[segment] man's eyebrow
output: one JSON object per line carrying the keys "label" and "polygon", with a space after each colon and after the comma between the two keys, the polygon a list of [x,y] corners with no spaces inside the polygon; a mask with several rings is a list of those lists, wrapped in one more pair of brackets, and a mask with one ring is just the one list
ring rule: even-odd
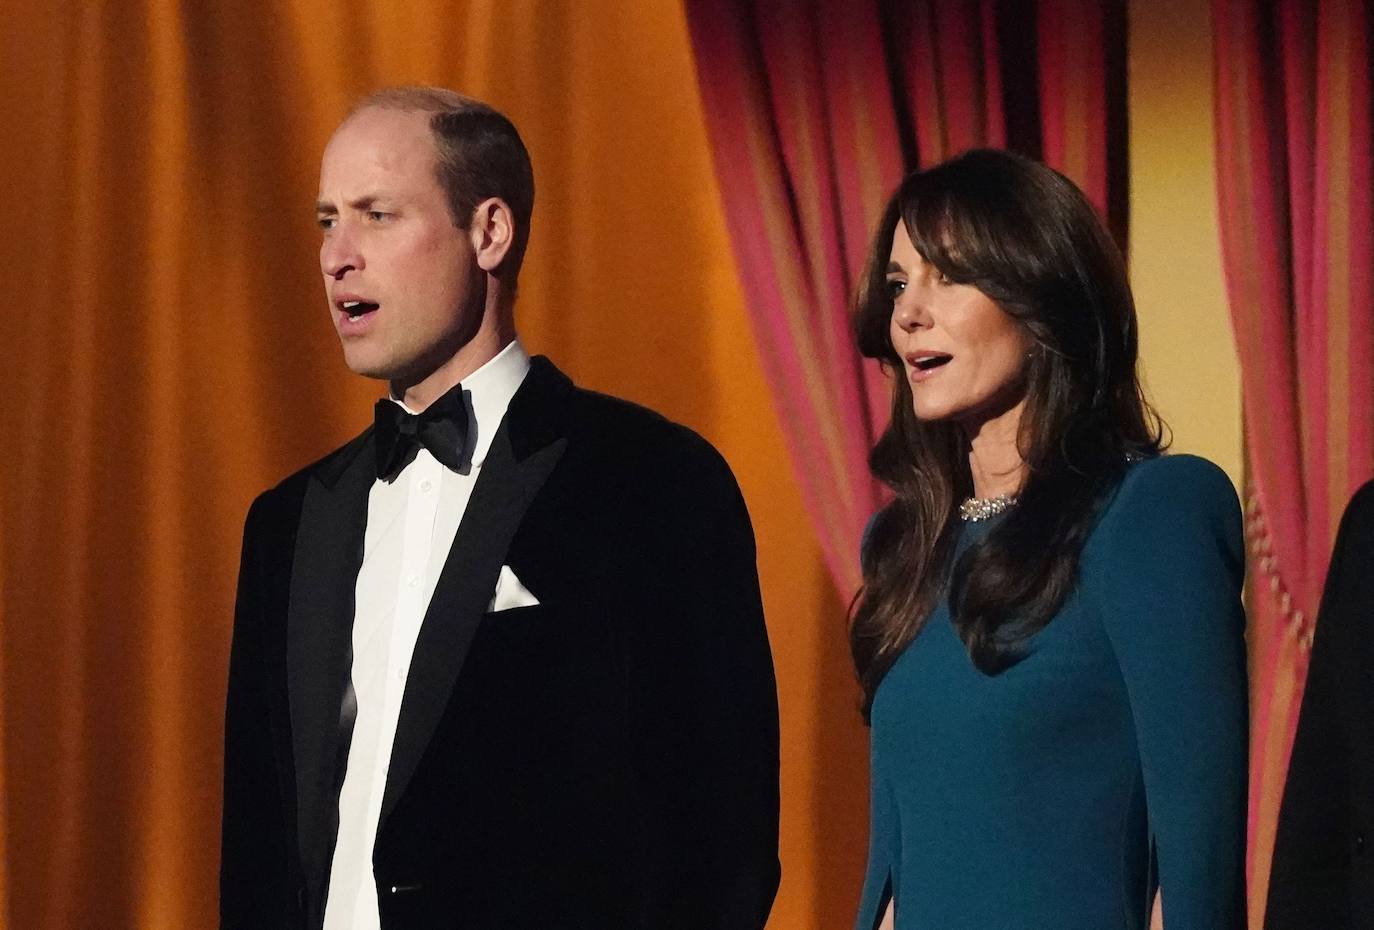
{"label": "man's eyebrow", "polygon": [[[379,199],[379,195],[370,194],[348,202],[348,208],[355,211],[364,212],[372,208]],[[317,214],[335,214],[339,211],[332,202],[321,200],[316,203]]]}

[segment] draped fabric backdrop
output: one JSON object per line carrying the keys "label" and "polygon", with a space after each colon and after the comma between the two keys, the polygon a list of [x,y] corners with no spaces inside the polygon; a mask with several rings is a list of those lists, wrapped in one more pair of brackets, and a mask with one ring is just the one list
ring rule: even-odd
{"label": "draped fabric backdrop", "polygon": [[[8,904],[8,866],[6,853],[9,817],[8,796],[6,791],[3,746],[3,735],[6,731],[4,708],[5,702],[3,683],[5,679],[4,658],[3,650],[0,650],[0,927],[7,926]],[[4,559],[0,556],[0,630],[5,629],[5,592]],[[4,540],[4,524],[0,521],[0,541]]]}
{"label": "draped fabric backdrop", "polygon": [[1122,3],[1052,0],[1035,3],[947,0],[907,3],[842,0],[685,0],[706,117],[732,242],[763,362],[806,505],[841,597],[850,598],[860,585],[857,555],[862,529],[883,498],[866,465],[868,451],[886,424],[891,390],[876,365],[858,358],[849,329],[849,308],[855,282],[886,200],[905,172],[977,146],[1008,147],[1045,160],[1082,185],[1125,239],[1125,15]]}
{"label": "draped fabric backdrop", "polygon": [[687,30],[676,3],[635,0],[200,0],[86,0],[80,3],[0,4],[0,125],[7,131],[0,175],[11,209],[0,238],[7,301],[0,318],[0,435],[6,455],[0,470],[0,668],[0,780],[6,793],[0,866],[9,898],[0,925],[18,930],[185,930],[215,926],[223,690],[240,528],[252,495],[361,430],[380,387],[346,371],[322,301],[313,211],[320,150],[352,100],[379,85],[415,81],[445,84],[491,100],[519,124],[531,150],[539,189],[517,316],[524,337],[586,385],[644,402],[704,433],[731,461],[752,513],[783,712],[783,870],[775,928],[837,927],[851,922],[864,851],[863,737],[844,646],[842,615],[791,476],[739,292],[705,138]]}
{"label": "draped fabric backdrop", "polygon": [[[524,337],[586,384],[647,403],[705,433],[734,465],[753,516],[783,713],[782,883],[773,929],[847,926],[861,880],[865,833],[864,739],[844,643],[843,602],[857,587],[858,532],[879,500],[864,459],[886,416],[887,384],[854,358],[845,321],[848,295],[882,202],[905,170],[987,143],[1041,155],[1082,184],[1125,237],[1124,18],[1121,2],[685,0],[685,6],[629,0],[203,0],[92,0],[79,4],[4,4],[0,45],[0,123],[8,132],[0,179],[11,198],[0,250],[9,299],[0,319],[3,467],[0,471],[0,926],[37,930],[213,926],[224,674],[240,525],[252,495],[364,426],[377,386],[347,374],[319,298],[312,217],[318,154],[350,100],[382,84],[432,81],[483,96],[509,112],[527,135],[540,187],[518,318]],[[1360,1],[1214,0],[1222,241],[1245,386],[1251,482],[1247,503],[1255,570],[1252,902],[1260,902],[1314,609],[1336,519],[1351,488],[1371,472],[1370,14]]]}
{"label": "draped fabric backdrop", "polygon": [[1316,612],[1338,520],[1353,490],[1374,473],[1374,213],[1371,209],[1374,162],[1371,157],[1371,9],[1363,0],[1310,3],[1299,0],[1214,0],[1219,192],[1224,265],[1242,371],[1249,485],[1246,502],[1254,585],[1251,601],[1252,735],[1250,835],[1251,925],[1258,928],[1266,896],[1275,825],[1301,699]]}

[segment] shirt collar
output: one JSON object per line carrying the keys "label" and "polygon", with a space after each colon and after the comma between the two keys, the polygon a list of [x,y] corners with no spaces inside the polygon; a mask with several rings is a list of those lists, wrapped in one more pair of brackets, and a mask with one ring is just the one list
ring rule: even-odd
{"label": "shirt collar", "polygon": [[[463,380],[461,385],[468,416],[467,445],[465,458],[475,469],[483,463],[499,426],[513,397],[530,369],[530,357],[519,340],[515,338],[495,356]],[[392,396],[391,400],[411,412],[401,400]]]}

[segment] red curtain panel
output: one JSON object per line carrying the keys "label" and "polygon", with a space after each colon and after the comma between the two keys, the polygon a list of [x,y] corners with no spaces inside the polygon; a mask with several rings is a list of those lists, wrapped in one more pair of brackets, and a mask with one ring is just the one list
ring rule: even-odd
{"label": "red curtain panel", "polygon": [[1228,294],[1242,372],[1248,482],[1246,505],[1254,586],[1251,599],[1252,741],[1250,833],[1251,926],[1259,926],[1266,894],[1276,818],[1299,709],[1317,606],[1338,519],[1353,490],[1374,472],[1374,338],[1374,261],[1371,142],[1370,7],[1361,0],[1214,0],[1220,231]]}

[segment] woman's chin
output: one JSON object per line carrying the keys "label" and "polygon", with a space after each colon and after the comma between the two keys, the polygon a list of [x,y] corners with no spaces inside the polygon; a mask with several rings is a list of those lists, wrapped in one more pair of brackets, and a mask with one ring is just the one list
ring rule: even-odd
{"label": "woman's chin", "polygon": [[933,423],[959,419],[961,413],[965,412],[961,408],[942,403],[923,403],[918,401],[913,404],[913,412],[916,418],[923,422]]}

